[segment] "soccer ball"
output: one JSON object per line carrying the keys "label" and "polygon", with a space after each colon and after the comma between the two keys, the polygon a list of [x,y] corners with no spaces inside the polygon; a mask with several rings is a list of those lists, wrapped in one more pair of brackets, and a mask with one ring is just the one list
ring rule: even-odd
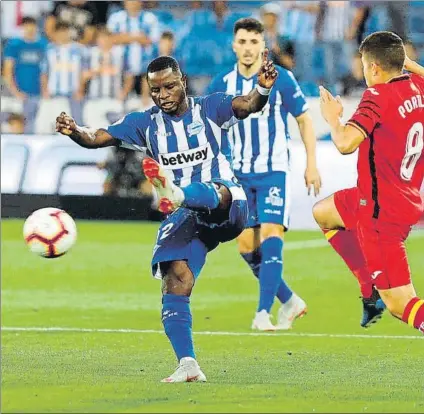
{"label": "soccer ball", "polygon": [[56,258],[65,254],[75,243],[77,236],[77,231],[75,223],[71,216],[61,209],[53,208],[44,208],[35,211],[26,219],[23,230],[24,239],[30,250],[34,253],[46,258]]}

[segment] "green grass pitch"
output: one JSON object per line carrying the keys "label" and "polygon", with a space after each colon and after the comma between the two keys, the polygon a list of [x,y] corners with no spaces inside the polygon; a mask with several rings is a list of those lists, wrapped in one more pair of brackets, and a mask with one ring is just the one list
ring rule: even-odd
{"label": "green grass pitch", "polygon": [[[287,237],[285,257],[285,275],[290,284],[308,303],[309,312],[290,332],[253,335],[249,329],[257,301],[257,282],[237,253],[235,242],[222,245],[210,255],[192,296],[195,338],[198,359],[209,380],[206,384],[160,384],[159,380],[173,372],[176,362],[160,323],[160,282],[151,278],[149,265],[157,224],[78,222],[79,240],[70,253],[56,260],[46,260],[32,255],[22,241],[22,220],[4,220],[2,224],[2,412],[343,412],[424,412],[424,342],[417,332],[386,315],[380,323],[367,331],[359,327],[361,308],[356,282],[333,251],[327,248],[319,232],[290,232]],[[407,242],[410,263],[417,290],[424,296],[424,234],[419,232]],[[69,329],[43,330],[52,327]]]}

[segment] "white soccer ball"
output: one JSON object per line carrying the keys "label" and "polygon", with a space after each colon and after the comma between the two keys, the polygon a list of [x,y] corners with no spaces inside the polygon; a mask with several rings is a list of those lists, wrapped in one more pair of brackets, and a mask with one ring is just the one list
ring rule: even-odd
{"label": "white soccer ball", "polygon": [[38,255],[47,258],[55,258],[63,255],[75,244],[77,236],[76,224],[70,215],[61,209],[53,208],[44,208],[35,211],[26,219],[23,230],[24,239],[30,250]]}

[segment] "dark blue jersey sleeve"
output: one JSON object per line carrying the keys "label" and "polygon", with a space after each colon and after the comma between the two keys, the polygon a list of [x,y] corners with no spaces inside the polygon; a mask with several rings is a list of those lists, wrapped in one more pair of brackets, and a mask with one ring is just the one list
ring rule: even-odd
{"label": "dark blue jersey sleeve", "polygon": [[238,122],[232,107],[232,102],[235,96],[224,94],[226,93],[219,92],[208,95],[203,98],[203,103],[206,115],[210,119],[217,124],[220,128],[225,129],[229,129],[233,125]]}

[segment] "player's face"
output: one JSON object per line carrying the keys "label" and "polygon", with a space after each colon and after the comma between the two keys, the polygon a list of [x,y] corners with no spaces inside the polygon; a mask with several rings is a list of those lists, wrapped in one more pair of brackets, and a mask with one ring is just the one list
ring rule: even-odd
{"label": "player's face", "polygon": [[179,108],[186,98],[186,81],[184,76],[180,73],[173,72],[171,68],[169,68],[164,70],[148,74],[148,82],[150,89],[152,99],[157,106],[164,112],[171,115],[179,113]]}
{"label": "player's face", "polygon": [[233,46],[233,50],[237,57],[238,62],[246,66],[251,66],[259,60],[261,59],[261,55],[265,47],[264,38],[262,34],[252,31],[248,31],[244,29],[239,29],[235,35]]}

